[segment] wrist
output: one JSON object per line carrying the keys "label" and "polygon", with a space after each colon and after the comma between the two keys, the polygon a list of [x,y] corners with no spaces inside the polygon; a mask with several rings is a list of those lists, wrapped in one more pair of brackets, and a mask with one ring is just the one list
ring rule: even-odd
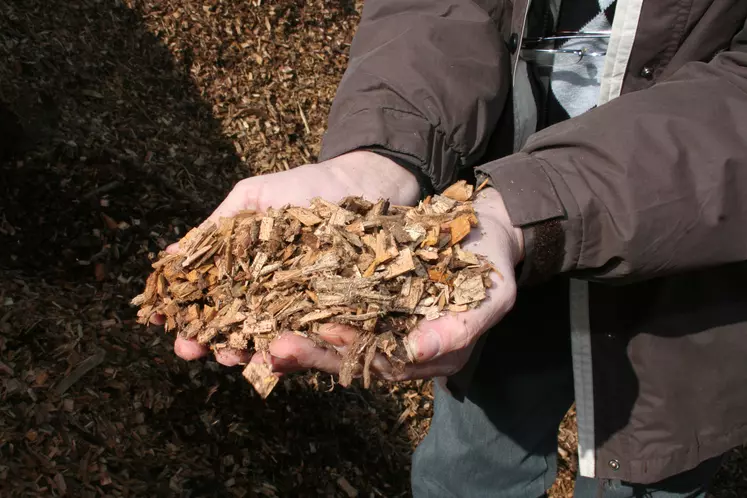
{"label": "wrist", "polygon": [[419,198],[420,187],[416,177],[409,171],[392,160],[382,155],[367,151],[353,151],[326,161],[319,164],[329,169],[351,194],[368,197],[375,201],[378,198],[388,198],[392,204],[407,205],[415,204]]}
{"label": "wrist", "polygon": [[500,193],[491,186],[478,193],[475,202],[475,208],[479,218],[485,216],[492,217],[504,230],[510,247],[511,263],[515,266],[522,262],[525,256],[525,246],[524,233],[521,228],[513,226],[504,201]]}

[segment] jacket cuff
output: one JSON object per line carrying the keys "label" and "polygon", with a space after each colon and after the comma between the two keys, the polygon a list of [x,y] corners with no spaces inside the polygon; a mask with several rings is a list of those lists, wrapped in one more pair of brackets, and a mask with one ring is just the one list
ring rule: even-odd
{"label": "jacket cuff", "polygon": [[576,267],[580,250],[580,243],[583,237],[583,228],[580,211],[569,189],[561,177],[548,163],[524,153],[518,153],[478,167],[476,171],[481,178],[488,179],[490,185],[500,192],[513,225],[523,229],[525,241],[525,257],[517,272],[517,285],[525,286],[543,282],[555,275],[569,271]]}
{"label": "jacket cuff", "polygon": [[460,155],[446,144],[442,133],[424,118],[416,114],[384,107],[372,109],[364,109],[352,113],[330,125],[323,139],[319,160],[324,161],[357,150],[386,151],[397,157],[407,169],[416,168],[420,171],[416,174],[423,188],[431,192],[440,192],[451,184],[456,175],[456,166],[461,160]]}

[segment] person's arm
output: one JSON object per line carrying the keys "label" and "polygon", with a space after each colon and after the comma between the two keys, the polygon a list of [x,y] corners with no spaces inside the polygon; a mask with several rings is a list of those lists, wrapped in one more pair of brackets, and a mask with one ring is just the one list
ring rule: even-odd
{"label": "person's arm", "polygon": [[592,280],[622,282],[648,279],[673,273],[747,260],[747,25],[734,39],[731,47],[708,63],[689,62],[669,79],[644,90],[622,96],[583,115],[534,134],[523,151],[478,168],[502,194],[513,225],[524,228],[528,246],[522,281],[541,281],[559,272]]}
{"label": "person's arm", "polygon": [[458,168],[474,166],[483,154],[506,102],[510,83],[510,58],[497,26],[504,21],[504,0],[489,0],[478,2],[467,0],[377,0],[365,3],[361,21],[352,44],[349,63],[334,99],[319,160],[325,160],[353,150],[375,150],[405,166],[412,165],[420,170],[419,180],[425,191],[441,191],[456,179]]}

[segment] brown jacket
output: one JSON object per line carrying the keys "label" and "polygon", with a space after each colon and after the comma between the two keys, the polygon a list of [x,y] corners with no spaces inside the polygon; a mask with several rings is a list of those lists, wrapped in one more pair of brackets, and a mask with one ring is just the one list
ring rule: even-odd
{"label": "brown jacket", "polygon": [[376,147],[419,167],[422,182],[439,192],[467,168],[502,192],[514,225],[524,227],[528,255],[520,271],[520,286],[540,286],[557,275],[568,279],[579,432],[580,470],[584,476],[650,483],[694,467],[700,462],[747,441],[747,24],[747,0],[618,0],[597,109],[536,133],[536,108],[517,46],[524,33],[529,0],[372,0],[365,4],[362,22],[352,45],[350,63],[334,102],[321,156],[322,160],[359,148]]}

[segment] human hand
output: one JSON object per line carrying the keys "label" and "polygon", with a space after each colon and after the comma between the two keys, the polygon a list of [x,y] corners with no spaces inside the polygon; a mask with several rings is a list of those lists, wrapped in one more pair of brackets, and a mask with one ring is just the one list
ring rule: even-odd
{"label": "human hand", "polygon": [[[359,195],[370,199],[387,198],[394,204],[413,205],[419,197],[419,187],[415,176],[386,157],[370,152],[352,152],[321,163],[305,165],[283,172],[252,177],[240,181],[207,220],[217,222],[220,217],[229,217],[243,210],[265,211],[270,207],[278,208],[286,204],[307,206],[315,196],[335,202],[349,195]],[[208,347],[178,336],[174,344],[175,353],[183,359],[193,360],[209,354]],[[216,353],[216,360],[224,365],[231,366],[249,361],[248,353],[223,349]],[[284,338],[275,348],[280,354],[285,355],[288,348],[297,348],[296,340]],[[163,317],[157,315],[151,320],[157,324],[163,324]],[[172,244],[166,251],[174,253],[177,249],[177,244]]]}
{"label": "human hand", "polygon": [[[408,380],[452,375],[463,368],[480,336],[500,321],[513,306],[516,298],[515,266],[523,259],[523,236],[521,230],[512,226],[500,194],[491,187],[478,193],[473,205],[479,220],[479,228],[469,235],[462,247],[466,250],[486,256],[500,273],[491,272],[493,284],[488,290],[488,296],[478,307],[458,314],[451,313],[432,321],[421,320],[415,330],[408,335],[406,342],[413,363],[406,365],[404,371],[394,371],[386,358],[380,354],[371,362],[371,372],[387,380]],[[271,356],[265,360],[272,365],[274,371],[284,373],[313,368],[331,373],[339,373],[343,356],[329,350],[317,347],[309,340],[290,334],[279,338],[270,345]],[[342,353],[355,341],[356,329],[341,324],[326,324],[320,327],[319,336]],[[266,361],[258,357],[253,361]]]}

